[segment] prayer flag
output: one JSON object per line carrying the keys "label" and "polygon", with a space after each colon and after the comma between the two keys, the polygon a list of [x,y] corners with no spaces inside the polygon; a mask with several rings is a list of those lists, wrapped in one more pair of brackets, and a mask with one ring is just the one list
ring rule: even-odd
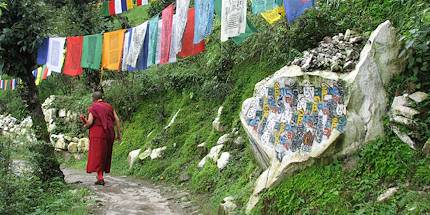
{"label": "prayer flag", "polygon": [[81,66],[82,49],[83,41],[83,37],[81,36],[78,36],[74,37],[68,37],[67,40],[67,46],[66,59],[63,72],[65,75],[72,76],[77,76],[82,74],[83,70]]}
{"label": "prayer flag", "polygon": [[42,80],[42,74],[43,70],[42,72],[42,67],[38,67],[40,68],[37,68],[37,76],[35,82],[36,86],[40,85],[40,84]]}
{"label": "prayer flag", "polygon": [[4,91],[7,91],[9,87],[8,84],[9,86],[9,81],[8,80],[4,80],[4,89],[3,87]]}
{"label": "prayer flag", "polygon": [[281,4],[277,4],[278,2],[278,0],[252,0],[252,12],[255,14],[261,13],[267,11],[267,10],[271,10],[276,7],[280,5]]}
{"label": "prayer flag", "polygon": [[174,47],[175,53],[176,54],[181,51],[182,45],[182,40],[187,22],[188,14],[188,10],[190,2],[190,0],[176,0],[176,11],[177,21],[175,25],[173,25],[174,27],[174,31],[176,28],[176,31],[174,35],[175,39],[176,42]]}
{"label": "prayer flag", "polygon": [[134,28],[133,27],[133,32],[127,58],[127,65],[129,65],[132,67],[136,67],[137,61],[139,54],[140,53],[143,46],[144,40],[144,39],[146,32],[148,21],[144,23]]}
{"label": "prayer flag", "polygon": [[113,16],[114,14],[115,16],[115,0],[109,0],[109,15]]}
{"label": "prayer flag", "polygon": [[16,79],[13,79],[11,83],[11,89],[14,90],[15,90],[17,86],[17,82]]}
{"label": "prayer flag", "polygon": [[172,4],[171,4],[162,11],[162,20],[163,22],[161,36],[161,43],[160,64],[167,64],[169,61],[169,55],[171,43],[172,33],[173,12],[174,9]]}
{"label": "prayer flag", "polygon": [[284,0],[284,5],[286,13],[287,18],[289,23],[295,22],[294,21],[294,20],[303,14],[306,9],[313,7],[314,3],[314,0]]}
{"label": "prayer flag", "polygon": [[122,1],[120,0],[113,0],[114,2],[115,10],[115,14],[119,14],[123,12],[122,9]]}
{"label": "prayer flag", "polygon": [[142,4],[142,0],[137,0],[136,3],[137,6],[141,6]]}
{"label": "prayer flag", "polygon": [[110,15],[109,10],[109,5],[110,1],[106,1],[106,0],[102,2],[102,5],[101,12],[103,16],[108,16]]}
{"label": "prayer flag", "polygon": [[128,10],[127,5],[127,1],[125,0],[121,0],[121,6],[122,12],[124,12]]}
{"label": "prayer flag", "polygon": [[161,34],[162,30],[163,20],[159,20],[158,22],[157,39],[156,55],[155,64],[160,64],[161,54]]}
{"label": "prayer flag", "polygon": [[124,34],[125,30],[119,30],[112,32],[104,33],[103,47],[102,56],[102,69],[111,70],[117,70],[117,71],[121,69],[120,65],[121,63],[122,52],[124,39]]}
{"label": "prayer flag", "polygon": [[37,64],[41,65],[46,64],[47,60],[48,51],[49,45],[49,38],[45,38],[42,43],[38,50],[37,59]]}
{"label": "prayer flag", "polygon": [[238,36],[242,33],[245,33],[246,27],[246,11],[247,9],[246,0],[222,0],[221,11],[221,41],[223,42],[228,40],[228,38]]}
{"label": "prayer flag", "polygon": [[0,89],[3,89],[4,87],[4,80],[0,80]]}
{"label": "prayer flag", "polygon": [[81,66],[84,68],[88,68],[96,70],[100,69],[102,54],[103,36],[100,34],[96,34],[94,35],[90,35],[84,36],[83,43],[83,52],[81,62]]}
{"label": "prayer flag", "polygon": [[262,17],[270,24],[273,24],[280,20],[284,15],[282,14],[285,14],[285,11],[283,6],[279,6],[265,12],[261,13]]}
{"label": "prayer flag", "polygon": [[178,25],[178,17],[176,13],[173,17],[172,28],[172,33],[170,49],[169,56],[169,63],[173,63],[176,62],[176,47],[178,42],[176,40],[178,39],[177,34],[177,30],[179,30],[175,27]]}
{"label": "prayer flag", "polygon": [[46,65],[53,71],[56,72],[61,73],[61,68],[62,70],[64,55],[63,57],[64,52],[65,38],[63,37],[58,37],[56,38],[50,38],[49,41],[48,57]]}
{"label": "prayer flag", "polygon": [[48,67],[45,66],[47,65],[44,65],[42,70],[43,70],[42,80],[46,80],[49,75],[50,77],[51,73]]}
{"label": "prayer flag", "polygon": [[149,35],[148,52],[148,56],[147,65],[148,67],[154,64],[155,64],[156,54],[157,49],[158,25],[159,19],[158,15],[154,17],[149,21],[149,27],[147,27],[149,30]]}
{"label": "prayer flag", "polygon": [[181,50],[178,54],[178,56],[183,57],[193,56],[196,55],[201,52],[204,51],[205,47],[205,41],[203,40],[199,43],[198,44],[194,44],[194,31],[195,23],[194,25],[195,17],[195,9],[193,8],[189,8],[188,12],[187,23],[185,29],[184,35],[182,41],[182,46]]}
{"label": "prayer flag", "polygon": [[[245,33],[243,33],[238,36],[231,38],[230,38],[236,45],[240,45],[241,44],[250,36],[256,32],[257,32],[257,30],[248,19],[246,22],[246,26]],[[221,14],[221,10],[222,0],[215,0],[215,9],[216,13],[220,16]]]}
{"label": "prayer flag", "polygon": [[122,71],[127,71],[128,67],[127,63],[126,63],[129,52],[129,48],[131,40],[132,33],[132,29],[130,27],[125,34],[124,39],[123,53],[122,62]]}
{"label": "prayer flag", "polygon": [[139,70],[143,70],[147,69],[148,50],[149,40],[149,33],[147,30],[144,36],[144,43],[140,53],[139,56],[137,64],[137,69]]}
{"label": "prayer flag", "polygon": [[213,19],[214,15],[214,0],[195,0],[195,23],[194,42],[195,44],[199,43],[207,36],[212,32]]}
{"label": "prayer flag", "polygon": [[129,10],[133,8],[133,1],[131,0],[126,0],[127,6],[127,10]]}

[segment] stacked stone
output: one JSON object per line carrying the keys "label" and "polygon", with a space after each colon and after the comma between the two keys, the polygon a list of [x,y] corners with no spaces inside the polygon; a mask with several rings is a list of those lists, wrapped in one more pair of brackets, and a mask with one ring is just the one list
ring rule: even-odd
{"label": "stacked stone", "polygon": [[35,142],[37,141],[34,133],[31,128],[33,124],[31,117],[26,118],[20,122],[15,118],[10,115],[4,116],[6,115],[0,115],[0,134],[4,136],[5,136],[13,137],[13,142],[16,143],[22,143],[22,141]]}
{"label": "stacked stone", "polygon": [[363,46],[363,42],[365,41],[362,36],[348,29],[345,34],[341,33],[335,36],[331,37],[325,37],[323,41],[321,41],[318,47],[309,51],[305,51],[303,57],[296,59],[290,64],[300,66],[304,72],[309,72],[318,70],[325,71],[329,70],[330,71],[340,73],[344,73],[351,72],[355,67],[359,59],[360,52]]}

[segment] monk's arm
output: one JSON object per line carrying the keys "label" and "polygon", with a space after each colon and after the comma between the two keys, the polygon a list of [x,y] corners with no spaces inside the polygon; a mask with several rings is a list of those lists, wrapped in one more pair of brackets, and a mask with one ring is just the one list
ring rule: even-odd
{"label": "monk's arm", "polygon": [[115,123],[116,128],[117,132],[117,136],[118,140],[121,140],[122,136],[121,135],[121,131],[120,120],[116,112],[117,111],[114,111]]}
{"label": "monk's arm", "polygon": [[92,114],[90,112],[88,118],[86,121],[86,122],[83,127],[86,128],[92,127],[91,126],[93,123],[94,119]]}

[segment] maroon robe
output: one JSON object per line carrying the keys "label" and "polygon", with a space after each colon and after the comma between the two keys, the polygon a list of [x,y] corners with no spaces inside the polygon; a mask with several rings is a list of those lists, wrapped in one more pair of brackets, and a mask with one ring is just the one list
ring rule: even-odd
{"label": "maroon robe", "polygon": [[107,173],[111,172],[110,171],[112,154],[112,149],[115,137],[114,125],[115,121],[114,113],[113,109],[111,105],[103,101],[94,102],[90,107],[89,111],[93,116],[94,120],[92,125],[89,130],[89,137],[90,141],[87,165],[87,173],[97,172],[101,170]]}

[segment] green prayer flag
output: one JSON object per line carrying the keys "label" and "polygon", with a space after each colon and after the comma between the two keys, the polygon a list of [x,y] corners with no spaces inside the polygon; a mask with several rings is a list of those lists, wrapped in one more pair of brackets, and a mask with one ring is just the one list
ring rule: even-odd
{"label": "green prayer flag", "polygon": [[[236,45],[240,45],[241,44],[250,36],[256,32],[257,32],[257,30],[247,18],[245,33],[243,33],[238,36],[230,38]],[[222,0],[215,0],[215,12],[218,16],[220,19],[221,15]]]}
{"label": "green prayer flag", "polygon": [[149,22],[149,37],[148,52],[147,65],[148,67],[156,63],[156,55],[158,36],[158,26],[159,18],[158,14],[152,18]]}
{"label": "green prayer flag", "polygon": [[103,1],[102,5],[101,12],[103,16],[110,16],[109,11],[109,1]]}
{"label": "green prayer flag", "polygon": [[92,35],[84,36],[83,43],[83,47],[81,65],[82,68],[88,68],[97,70],[100,69],[102,54],[102,46],[103,38],[102,34],[94,34],[96,35]]}

